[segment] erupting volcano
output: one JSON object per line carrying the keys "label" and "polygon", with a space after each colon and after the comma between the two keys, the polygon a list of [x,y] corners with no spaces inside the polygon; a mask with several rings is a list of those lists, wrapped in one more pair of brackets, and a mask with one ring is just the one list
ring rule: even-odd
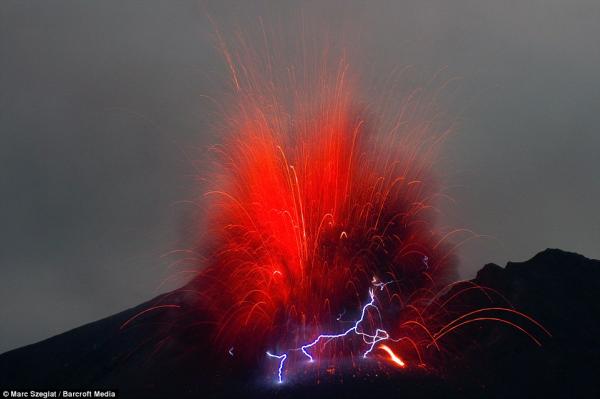
{"label": "erupting volcano", "polygon": [[[525,329],[502,317],[479,317],[483,309],[454,320],[446,306],[455,297],[440,299],[455,270],[452,236],[465,230],[441,229],[436,222],[439,193],[433,171],[439,145],[450,130],[440,128],[426,112],[431,108],[419,90],[408,93],[395,110],[389,105],[380,109],[366,104],[347,58],[317,57],[315,64],[304,62],[301,68],[280,65],[268,54],[259,54],[246,46],[237,54],[222,46],[231,74],[233,94],[228,101],[221,128],[224,143],[214,148],[215,165],[204,200],[208,201],[208,234],[197,243],[204,260],[194,284],[202,298],[201,320],[211,326],[215,350],[238,365],[255,366],[268,358],[281,383],[285,374],[313,362],[334,369],[349,364],[352,369],[368,367],[360,364],[368,355],[386,359],[390,365],[426,368],[426,352],[441,349],[438,341],[449,332],[469,321],[494,320],[509,323],[538,341]],[[495,306],[490,311],[515,315],[542,328],[535,320],[511,309]],[[460,293],[474,289],[473,284],[455,283]],[[484,287],[474,287],[489,297]],[[276,71],[285,70],[282,78]]]}
{"label": "erupting volcano", "polygon": [[[590,112],[598,102],[594,53],[597,21],[589,5],[521,5],[513,11],[494,5],[416,2],[247,2],[194,1],[153,4],[98,3],[6,6],[7,45],[0,47],[0,81],[8,84],[0,119],[5,140],[0,177],[3,191],[2,312],[0,391],[4,397],[223,398],[347,398],[487,398],[600,397],[600,305],[600,262],[557,247],[598,257],[597,177],[597,113]],[[57,334],[19,349],[12,347]],[[484,262],[510,260],[504,267]]]}

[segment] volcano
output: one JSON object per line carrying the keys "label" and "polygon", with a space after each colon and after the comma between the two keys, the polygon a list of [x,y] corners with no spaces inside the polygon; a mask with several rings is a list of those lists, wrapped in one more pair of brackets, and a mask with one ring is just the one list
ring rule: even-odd
{"label": "volcano", "polygon": [[434,371],[425,369],[407,369],[400,372],[377,372],[336,374],[325,371],[317,381],[304,384],[268,384],[258,370],[239,369],[225,362],[225,367],[216,367],[217,360],[211,355],[210,338],[202,333],[203,328],[181,329],[176,327],[181,321],[181,313],[196,305],[197,299],[189,284],[138,306],[34,344],[0,354],[0,389],[5,390],[22,390],[107,389],[116,390],[120,398],[205,397],[330,397],[334,395],[359,398],[375,395],[418,397],[599,397],[600,384],[597,378],[600,372],[600,302],[596,299],[600,288],[600,261],[556,249],[547,249],[525,262],[509,262],[504,268],[494,264],[486,264],[471,282],[501,292],[516,308],[536,318],[551,334],[538,347],[517,331],[500,324],[471,325],[458,344],[460,351],[444,358],[443,366]]}

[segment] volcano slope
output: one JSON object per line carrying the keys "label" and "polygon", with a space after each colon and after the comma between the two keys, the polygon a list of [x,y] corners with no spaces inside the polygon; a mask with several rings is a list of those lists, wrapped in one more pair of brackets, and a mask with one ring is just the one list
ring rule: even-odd
{"label": "volcano slope", "polygon": [[[523,262],[509,262],[504,268],[494,264],[486,264],[471,282],[500,291],[515,308],[535,318],[552,334],[538,346],[518,331],[500,323],[474,323],[464,328],[454,344],[459,350],[442,357],[436,370],[408,369],[397,372],[351,373],[342,377],[323,376],[303,384],[270,384],[264,369],[242,369],[221,359],[228,354],[214,354],[208,332],[192,320],[200,301],[192,288],[194,282],[135,307],[34,344],[0,354],[0,390],[116,389],[120,398],[205,397],[269,397],[293,398],[342,396],[356,398],[386,395],[417,397],[600,397],[600,299],[600,261],[555,249],[548,249]],[[481,295],[469,297],[468,301],[481,301],[476,306],[489,306]]]}

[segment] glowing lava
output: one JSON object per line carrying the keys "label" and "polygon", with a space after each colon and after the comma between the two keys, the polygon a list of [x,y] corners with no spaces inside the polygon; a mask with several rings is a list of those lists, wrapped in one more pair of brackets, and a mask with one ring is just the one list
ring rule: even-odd
{"label": "glowing lava", "polygon": [[390,347],[384,344],[382,344],[378,347],[380,348],[386,352],[387,352],[389,356],[391,361],[400,367],[404,368],[406,365],[403,360],[398,357],[393,351]]}

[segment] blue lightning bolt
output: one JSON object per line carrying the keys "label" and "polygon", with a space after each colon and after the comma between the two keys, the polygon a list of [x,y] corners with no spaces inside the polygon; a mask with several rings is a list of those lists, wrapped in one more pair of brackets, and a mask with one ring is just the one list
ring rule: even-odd
{"label": "blue lightning bolt", "polygon": [[282,375],[283,366],[285,361],[287,357],[287,354],[285,353],[282,355],[275,355],[267,351],[266,353],[269,357],[276,358],[280,360],[280,362],[278,370],[278,382],[281,383],[283,382]]}
{"label": "blue lightning bolt", "polygon": [[315,359],[305,350],[317,344],[323,339],[334,339],[344,337],[353,332],[362,337],[364,342],[371,345],[369,349],[362,355],[364,359],[370,353],[377,342],[389,338],[388,334],[385,330],[377,329],[375,335],[370,335],[359,330],[359,326],[363,321],[365,317],[367,309],[371,307],[375,308],[379,314],[378,308],[374,305],[375,297],[373,289],[369,289],[370,301],[363,306],[360,319],[355,322],[354,326],[342,333],[338,334],[324,334],[320,335],[311,343],[304,345],[300,348],[303,354],[307,356],[311,362]]}
{"label": "blue lightning bolt", "polygon": [[384,291],[382,290],[388,285],[399,281],[401,280],[393,280],[385,283],[381,282],[378,281],[376,277],[373,277],[372,281],[371,282],[374,286],[380,289],[380,291]]}
{"label": "blue lightning bolt", "polygon": [[[307,350],[316,345],[323,339],[330,340],[344,337],[352,333],[360,336],[369,347],[363,354],[363,358],[366,358],[369,353],[371,353],[377,343],[391,338],[387,331],[378,328],[373,335],[360,330],[360,324],[364,321],[367,311],[371,307],[375,309],[381,318],[379,310],[375,304],[375,296],[373,288],[369,288],[369,293],[370,301],[363,306],[360,317],[351,328],[342,333],[336,334],[323,334],[318,336],[314,341],[295,349],[290,349],[290,351],[301,351],[312,363],[314,360],[313,356]],[[282,374],[284,363],[287,357],[287,353],[280,355],[276,355],[269,352],[265,353],[270,357],[280,359],[278,374],[279,383],[283,383]],[[376,283],[376,279],[372,282],[376,287],[381,289],[391,282],[385,283]]]}

